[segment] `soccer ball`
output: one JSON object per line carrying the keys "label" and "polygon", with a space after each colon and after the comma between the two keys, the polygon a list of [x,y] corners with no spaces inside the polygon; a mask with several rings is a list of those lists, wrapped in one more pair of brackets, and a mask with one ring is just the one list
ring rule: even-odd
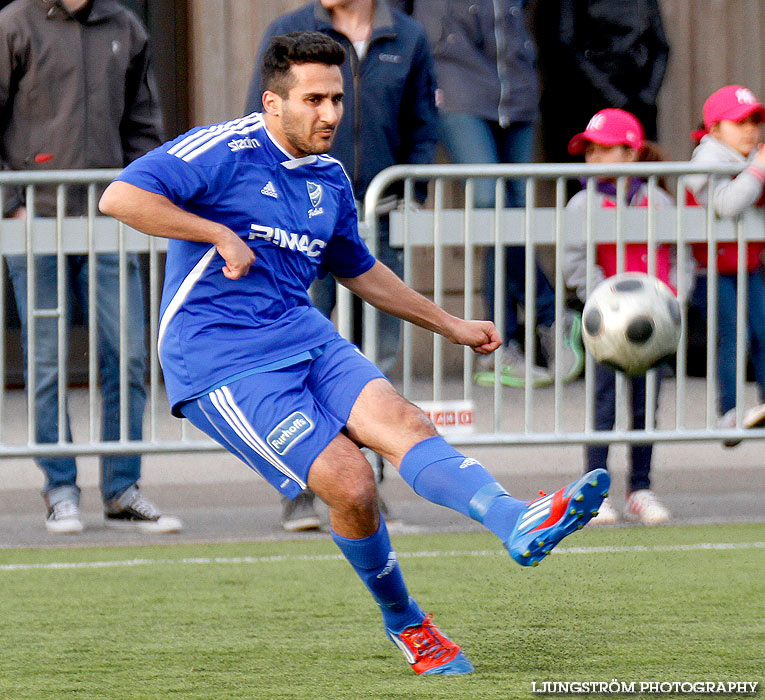
{"label": "soccer ball", "polygon": [[679,304],[671,289],[661,281],[644,273],[626,272],[606,279],[597,285],[586,301],[583,312],[582,334],[585,347],[597,361],[633,376],[640,375],[670,359],[676,353],[681,331],[681,313]]}

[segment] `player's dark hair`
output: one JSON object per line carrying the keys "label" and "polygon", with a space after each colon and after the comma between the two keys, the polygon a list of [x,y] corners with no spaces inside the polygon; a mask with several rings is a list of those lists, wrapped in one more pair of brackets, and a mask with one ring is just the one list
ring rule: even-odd
{"label": "player's dark hair", "polygon": [[261,72],[263,89],[271,91],[283,98],[287,97],[292,84],[291,67],[296,64],[315,63],[340,66],[345,60],[346,54],[343,46],[327,35],[312,31],[300,31],[274,37],[265,52]]}

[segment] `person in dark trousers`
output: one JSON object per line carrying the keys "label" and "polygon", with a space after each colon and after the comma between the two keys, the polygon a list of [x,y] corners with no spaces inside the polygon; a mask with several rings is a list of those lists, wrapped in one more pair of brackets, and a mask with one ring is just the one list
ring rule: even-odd
{"label": "person in dark trousers", "polygon": [[[121,168],[161,143],[161,117],[150,65],[147,33],[136,16],[115,0],[17,0],[0,12],[0,167],[12,170]],[[94,262],[83,255],[68,255],[65,260],[68,296],[78,301],[87,315],[89,265],[96,264],[98,343],[103,418],[102,437],[106,441],[120,439],[119,306],[119,255],[100,253]],[[58,416],[58,321],[51,316],[35,318],[35,348],[27,347],[28,317],[34,310],[27,308],[27,256],[9,256],[7,260],[21,322],[25,356],[34,353],[35,407],[38,443],[58,442],[60,429],[66,440],[71,440],[68,416]],[[107,526],[147,532],[172,532],[181,528],[179,519],[163,515],[138,491],[141,463],[139,455],[111,455],[101,459],[101,488]],[[128,255],[128,440],[141,440],[145,400],[144,379],[145,356],[142,281],[136,255]],[[46,457],[36,460],[47,478],[43,493],[48,509],[46,528],[53,533],[72,534],[83,531],[73,457]],[[56,216],[56,187],[38,187],[33,210],[28,211],[23,188],[5,189],[4,215],[16,218]],[[55,255],[35,255],[36,305],[39,310],[67,307],[67,300],[57,299],[57,261]],[[68,216],[87,215],[87,188],[69,187],[66,200]]]}
{"label": "person in dark trousers", "polygon": [[[437,136],[434,71],[425,33],[419,24],[404,14],[390,7],[387,0],[317,0],[275,20],[266,30],[260,45],[247,98],[246,113],[262,109],[263,85],[259,67],[266,48],[274,36],[294,31],[311,30],[327,34],[340,43],[346,51],[346,59],[341,68],[344,80],[345,117],[338,127],[330,153],[342,163],[351,181],[359,212],[371,178],[387,167],[399,164],[424,164],[433,162]],[[403,259],[400,251],[390,247],[388,212],[399,203],[402,190],[394,186],[387,193],[377,210],[380,214],[376,256],[399,276],[403,276]],[[387,376],[396,362],[399,346],[401,321],[382,312],[378,315],[377,364]],[[294,501],[283,499],[282,523],[286,530],[294,531],[318,528],[320,521],[313,504],[313,494],[308,491]],[[311,291],[313,303],[328,318],[335,307],[335,279],[328,275],[313,284]],[[360,346],[362,333],[360,299],[354,300],[354,340]],[[369,454],[380,480],[383,474],[381,457]],[[424,200],[424,192],[419,192],[419,198]]]}
{"label": "person in dark trousers", "polygon": [[[526,23],[526,0],[396,0],[425,26],[436,66],[440,137],[453,163],[526,163],[532,161],[535,127],[539,114],[539,90],[535,45]],[[505,276],[503,333],[506,343],[497,356],[478,358],[474,380],[477,384],[490,386],[494,384],[495,365],[499,363],[500,381],[506,386],[523,387],[529,380],[535,387],[552,384],[555,361],[555,297],[553,288],[541,267],[536,265],[536,328],[548,368],[532,361],[530,376],[526,377],[524,352],[521,348],[518,309],[525,304],[525,247],[507,245],[504,250]],[[563,346],[559,355],[562,381],[569,382],[577,378],[583,369],[584,353],[581,344],[581,323],[578,315],[568,311],[564,317]],[[495,310],[495,256],[493,247],[484,250],[482,291],[486,316],[493,317]],[[474,205],[478,208],[493,208],[495,204],[495,185],[493,179],[478,179],[475,184]],[[522,208],[525,204],[525,182],[520,179],[509,180],[504,206]]]}

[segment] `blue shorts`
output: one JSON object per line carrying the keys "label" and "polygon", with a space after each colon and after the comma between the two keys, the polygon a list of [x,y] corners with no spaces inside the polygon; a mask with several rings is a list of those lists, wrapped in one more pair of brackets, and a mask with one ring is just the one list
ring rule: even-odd
{"label": "blue shorts", "polygon": [[341,337],[325,345],[323,353],[315,359],[301,362],[279,369],[245,376],[181,405],[180,412],[196,426],[242,460],[284,495],[293,498],[306,488],[309,469],[317,457],[345,426],[357,397],[368,381],[385,376],[354,346]]}

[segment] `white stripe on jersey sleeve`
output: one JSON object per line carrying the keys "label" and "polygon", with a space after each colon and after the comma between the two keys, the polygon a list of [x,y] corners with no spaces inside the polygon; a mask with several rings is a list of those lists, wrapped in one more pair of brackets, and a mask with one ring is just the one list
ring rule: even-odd
{"label": "white stripe on jersey sleeve", "polygon": [[203,143],[187,153],[179,157],[184,161],[189,162],[195,158],[209,150],[221,142],[225,141],[234,136],[245,136],[263,128],[263,124],[259,123],[242,128],[232,129],[211,137]]}
{"label": "white stripe on jersey sleeve", "polygon": [[180,151],[185,151],[190,148],[219,133],[233,128],[244,127],[253,123],[263,122],[260,113],[252,113],[244,117],[207,127],[194,132],[168,149],[168,153],[172,155],[178,155]]}
{"label": "white stripe on jersey sleeve", "polygon": [[247,135],[264,127],[262,121],[258,120],[253,123],[244,123],[243,119],[238,121],[242,122],[229,128],[224,128],[228,125],[219,125],[213,129],[197,132],[192,140],[185,140],[167,151],[168,153],[188,162],[205,152],[217,144],[235,135]]}
{"label": "white stripe on jersey sleeve", "polygon": [[161,347],[168,325],[208,266],[216,253],[216,246],[211,247],[188,274],[179,287],[166,308],[160,322],[157,345],[158,353],[161,360]]}

